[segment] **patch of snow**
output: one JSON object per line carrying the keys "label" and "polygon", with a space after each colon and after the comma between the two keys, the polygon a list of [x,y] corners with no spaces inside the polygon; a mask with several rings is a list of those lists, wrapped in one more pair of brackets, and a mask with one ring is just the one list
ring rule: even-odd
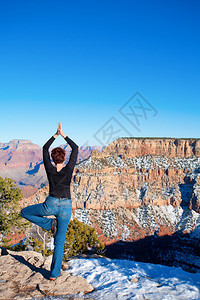
{"label": "patch of snow", "polygon": [[144,205],[146,206],[141,206],[133,210],[132,209],[133,216],[134,214],[134,219],[138,224],[141,227],[145,229],[149,229],[153,232],[154,228],[156,230],[158,230],[157,224],[155,220],[154,212],[153,211],[153,207],[150,205]]}
{"label": "patch of snow", "polygon": [[91,226],[92,224],[91,220],[90,219],[89,210],[87,209],[76,209],[74,217],[79,221],[87,225]]}
{"label": "patch of snow", "polygon": [[117,156],[114,154],[113,156],[107,157],[107,160],[108,164],[114,166],[118,168],[119,167],[127,167],[127,165],[123,159],[121,157]]}
{"label": "patch of snow", "polygon": [[104,210],[106,211],[101,211],[100,216],[99,215],[100,222],[98,223],[102,224],[100,226],[104,235],[107,237],[113,237],[118,235],[118,232],[116,226],[115,216],[112,210]]}
{"label": "patch of snow", "polygon": [[[87,299],[88,295],[96,300],[112,300],[116,299],[121,300],[138,299],[161,300],[178,299],[182,300],[189,299],[200,299],[200,273],[195,274],[184,271],[180,268],[170,267],[126,260],[108,259],[109,258],[87,259],[81,258],[79,259],[73,259],[69,261],[70,269],[65,271],[71,273],[74,275],[84,277],[96,289],[91,294],[83,296]],[[132,278],[134,282],[130,282]]]}
{"label": "patch of snow", "polygon": [[121,236],[123,241],[127,241],[126,240],[129,236],[130,235],[130,231],[128,227],[126,225],[122,225],[121,229],[122,233],[122,235]]}
{"label": "patch of snow", "polygon": [[191,234],[191,237],[194,238],[200,239],[200,215],[198,213],[194,212],[195,214],[195,218],[194,216],[196,223],[195,221],[195,225],[194,229]]}
{"label": "patch of snow", "polygon": [[47,250],[52,250],[50,251],[54,250],[54,239],[55,238],[51,237],[50,241],[46,244]]}

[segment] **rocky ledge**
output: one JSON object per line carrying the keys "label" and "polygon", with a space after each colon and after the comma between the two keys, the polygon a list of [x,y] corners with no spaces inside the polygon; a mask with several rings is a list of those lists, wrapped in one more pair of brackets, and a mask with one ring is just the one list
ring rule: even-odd
{"label": "rocky ledge", "polygon": [[[1,247],[0,252],[0,299],[4,299],[8,300],[15,299],[24,299],[28,300],[49,296],[57,296],[66,295],[66,299],[78,299],[80,300],[80,296],[91,292],[94,290],[93,286],[88,283],[86,279],[76,276],[64,271],[69,268],[67,262],[63,263],[62,267],[61,274],[55,281],[50,281],[48,278],[50,271],[52,256],[45,258],[39,253],[32,251],[24,251],[18,252],[7,250]],[[93,299],[89,297],[86,299]]]}

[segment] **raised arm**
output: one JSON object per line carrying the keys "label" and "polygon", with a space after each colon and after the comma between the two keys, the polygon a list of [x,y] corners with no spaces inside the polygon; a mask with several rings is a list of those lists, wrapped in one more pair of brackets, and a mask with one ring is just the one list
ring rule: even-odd
{"label": "raised arm", "polygon": [[50,159],[49,150],[50,145],[53,143],[56,137],[56,134],[53,136],[44,144],[43,149],[43,160],[45,168],[46,169],[48,169],[52,167],[52,164]]}
{"label": "raised arm", "polygon": [[64,135],[64,136],[62,135],[64,138],[68,143],[72,149],[72,151],[70,155],[69,160],[66,166],[64,167],[67,168],[70,170],[73,170],[75,166],[78,154],[78,148],[79,148],[77,144],[71,140],[68,136]]}
{"label": "raised arm", "polygon": [[77,158],[78,154],[78,145],[74,142],[66,135],[63,133],[62,129],[61,122],[59,122],[58,130],[58,134],[59,134],[65,139],[72,149],[72,151],[70,155],[69,160],[65,167],[65,168],[71,170],[69,171],[73,170],[76,163]]}

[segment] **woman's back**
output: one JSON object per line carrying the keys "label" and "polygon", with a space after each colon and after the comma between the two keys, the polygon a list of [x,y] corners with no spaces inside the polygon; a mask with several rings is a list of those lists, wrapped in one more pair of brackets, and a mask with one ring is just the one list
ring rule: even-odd
{"label": "woman's back", "polygon": [[72,151],[70,155],[68,163],[62,169],[58,171],[56,167],[52,165],[50,158],[49,151],[48,149],[55,139],[53,135],[46,143],[43,147],[43,159],[44,165],[49,183],[49,195],[54,197],[61,198],[71,198],[70,186],[72,175],[76,162],[78,154],[78,145],[76,145],[67,135],[64,139],[68,142],[72,149]]}

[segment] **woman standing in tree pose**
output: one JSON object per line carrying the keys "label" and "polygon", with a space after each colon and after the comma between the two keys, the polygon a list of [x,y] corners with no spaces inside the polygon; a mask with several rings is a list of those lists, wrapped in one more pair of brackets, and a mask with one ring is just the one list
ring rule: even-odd
{"label": "woman standing in tree pose", "polygon": [[[78,146],[67,136],[62,131],[61,123],[59,122],[58,130],[45,144],[43,147],[43,161],[49,183],[49,194],[44,202],[26,207],[21,210],[21,216],[41,227],[48,231],[52,231],[54,239],[54,251],[51,266],[51,271],[50,280],[55,280],[60,274],[62,262],[66,233],[71,216],[72,210],[72,203],[71,199],[70,186],[73,170],[75,166],[78,154]],[[72,149],[68,163],[64,167],[63,165],[65,158],[65,150],[59,147],[54,148],[51,152],[51,155],[56,167],[51,163],[48,149],[53,142],[58,136],[59,134],[68,142]],[[47,218],[44,216],[48,216],[53,214],[56,218]]]}

